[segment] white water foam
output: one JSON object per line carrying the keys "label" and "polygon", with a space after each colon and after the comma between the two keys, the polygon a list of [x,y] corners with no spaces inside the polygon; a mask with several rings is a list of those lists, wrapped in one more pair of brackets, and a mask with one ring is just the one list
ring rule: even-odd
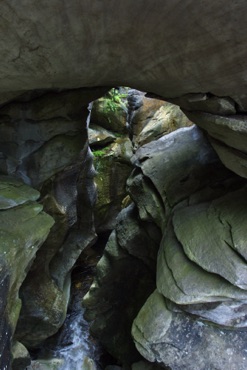
{"label": "white water foam", "polygon": [[70,334],[70,338],[69,345],[61,348],[56,351],[56,357],[63,359],[63,365],[58,370],[96,370],[97,368],[92,358],[95,355],[92,353],[92,345],[90,345],[89,336],[89,326],[87,322],[83,317],[83,312],[80,312],[80,314],[77,313],[73,318],[70,318],[70,323],[68,329]]}

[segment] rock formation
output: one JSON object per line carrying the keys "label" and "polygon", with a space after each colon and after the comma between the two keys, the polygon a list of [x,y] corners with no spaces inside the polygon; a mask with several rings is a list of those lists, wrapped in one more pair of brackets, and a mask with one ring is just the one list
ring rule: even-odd
{"label": "rock formation", "polygon": [[[2,319],[1,323],[2,349],[2,368],[10,361],[10,342],[15,331],[15,337],[30,348],[40,343],[50,335],[54,334],[63,323],[69,298],[69,276],[71,268],[83,249],[96,239],[92,218],[92,211],[95,195],[93,180],[92,156],[88,150],[86,121],[88,116],[87,104],[102,94],[106,89],[86,90],[80,89],[71,91],[56,92],[44,92],[26,94],[12,103],[5,104],[1,109],[0,117],[1,145],[1,206],[2,212],[1,233],[2,237],[1,264],[2,281],[1,302]],[[3,333],[8,333],[8,341]],[[53,217],[45,214],[44,210]]]}
{"label": "rock formation", "polygon": [[[67,3],[56,0],[45,1],[29,0],[22,2],[6,0],[1,8],[1,28],[3,36],[1,41],[0,138],[1,247],[0,338],[1,357],[0,367],[9,369],[12,337],[30,347],[36,347],[47,337],[56,332],[63,322],[69,297],[70,272],[81,251],[96,241],[93,211],[96,199],[93,162],[87,139],[88,103],[103,95],[110,87],[127,86],[150,92],[148,96],[133,92],[134,114],[105,99],[97,102],[92,112],[91,143],[110,146],[112,156],[104,155],[110,162],[102,189],[112,180],[116,170],[123,174],[118,192],[106,193],[99,200],[96,215],[98,231],[109,230],[116,225],[98,269],[95,283],[88,296],[88,316],[100,315],[92,326],[109,350],[121,361],[134,362],[133,369],[143,366],[130,335],[130,328],[138,351],[149,361],[154,361],[154,366],[144,363],[146,367],[168,366],[172,369],[204,370],[208,367],[233,370],[246,368],[245,346],[246,308],[246,233],[245,229],[247,161],[246,134],[247,92],[246,2],[208,2],[159,0],[152,4],[146,0],[114,2],[84,1]],[[159,109],[150,120],[142,104],[151,97],[156,97],[179,105],[190,120],[202,129],[186,128],[159,138],[168,131],[160,114],[169,103],[157,102]],[[127,134],[125,120],[135,125],[135,119],[142,120],[139,128],[131,132],[136,151],[133,161],[134,170],[128,180],[128,192],[134,204],[123,210],[115,223],[115,215],[123,206],[122,201],[126,194],[122,186],[130,170],[129,139],[117,136]],[[108,329],[111,321],[117,322],[118,336]],[[176,110],[176,128],[181,126],[181,112]],[[121,307],[121,298],[126,294],[126,317]],[[112,276],[122,289],[121,297],[113,295],[120,290],[113,284]],[[120,140],[125,143],[127,154],[120,151]],[[103,326],[99,319],[105,315],[106,308],[108,316]],[[114,338],[121,340],[122,348],[116,348]],[[99,139],[97,124],[104,128]],[[95,308],[95,299],[103,304]],[[157,276],[154,268],[157,253]],[[140,248],[140,239],[147,248]],[[100,170],[97,182],[100,189]],[[122,285],[121,274],[126,283]],[[126,360],[124,351],[130,355]],[[114,118],[117,111],[119,120]],[[170,111],[178,109],[170,106]]]}
{"label": "rock formation", "polygon": [[95,176],[95,181],[97,193],[97,199],[94,211],[94,223],[97,234],[101,233],[108,232],[114,229],[116,222],[116,218],[123,205],[123,201],[126,196],[126,181],[132,170],[131,158],[133,154],[132,144],[129,138],[126,125],[127,118],[126,93],[122,94],[112,89],[103,97],[95,101],[93,104],[89,130],[89,143],[94,158]]}
{"label": "rock formation", "polygon": [[119,2],[118,6],[110,0],[106,3],[101,3],[96,0],[84,2],[76,2],[69,5],[56,0],[45,0],[42,5],[36,0],[28,0],[23,3],[19,3],[8,0],[2,6],[2,32],[6,35],[1,44],[2,59],[1,64],[1,91],[9,97],[25,90],[52,88],[71,88],[95,86],[133,86],[143,91],[149,91],[165,97],[178,97],[190,93],[209,93],[221,97],[230,97],[245,110],[247,85],[246,78],[246,22],[245,18],[246,4],[244,0],[235,3],[218,1],[212,4],[178,0],[174,2],[159,0],[154,4],[144,0]]}
{"label": "rock formation", "polygon": [[[195,127],[183,128],[139,148],[133,158],[135,168],[128,180],[128,190],[139,211],[130,224],[126,217],[128,208],[120,213],[115,230],[108,243],[103,257],[98,266],[97,277],[85,300],[89,319],[94,319],[92,328],[109,351],[121,361],[126,362],[136,360],[130,347],[114,346],[114,341],[120,342],[119,336],[125,337],[124,343],[130,340],[119,323],[124,320],[124,329],[134,316],[129,316],[129,312],[134,306],[132,299],[138,297],[138,304],[142,300],[142,308],[133,322],[132,335],[137,349],[147,360],[172,369],[205,369],[209,367],[223,369],[227,362],[230,368],[246,368],[244,344],[246,340],[246,280],[245,233],[244,221],[247,209],[245,181],[225,168],[220,162],[205,136]],[[118,278],[118,286],[121,286],[121,305],[116,291],[110,286],[116,282],[114,271],[116,267],[119,271],[118,260],[123,258],[123,245],[128,251],[128,256],[142,261],[149,266],[150,276],[156,277],[156,289],[144,304],[144,292],[140,297],[141,287],[134,286],[133,275],[122,273],[123,279]],[[136,240],[132,222],[139,219],[140,233],[154,228],[151,235],[156,235],[159,246],[156,275],[150,264],[156,257],[157,249],[145,236],[148,246],[143,242],[140,234]],[[148,276],[146,272],[144,277],[139,277],[143,283]],[[128,304],[123,306],[123,297],[128,299]],[[125,357],[120,353],[124,347]],[[116,320],[118,325],[111,325]],[[149,252],[148,257],[142,254]],[[128,288],[132,281],[132,289]],[[103,308],[97,302],[102,302]],[[218,355],[222,351],[224,356]]]}
{"label": "rock formation", "polygon": [[[35,257],[36,252],[45,240],[54,222],[52,218],[43,212],[43,206],[36,202],[39,197],[39,192],[35,190],[15,179],[7,176],[0,176],[0,202],[1,212],[0,216],[1,220],[1,245],[0,249],[1,259],[0,280],[1,278],[0,305],[1,319],[0,350],[1,354],[0,361],[1,368],[9,368],[10,364],[10,346],[11,340],[15,331],[21,308],[21,301],[19,297],[19,290]],[[30,233],[30,229],[36,232]]]}

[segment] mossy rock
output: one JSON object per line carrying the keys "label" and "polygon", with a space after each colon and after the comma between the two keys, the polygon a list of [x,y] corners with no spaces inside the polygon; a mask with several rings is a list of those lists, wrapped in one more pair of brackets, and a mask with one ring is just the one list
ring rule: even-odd
{"label": "mossy rock", "polygon": [[111,90],[108,94],[94,102],[91,115],[91,122],[111,131],[119,133],[127,133],[126,122],[127,118],[126,95],[115,93]]}
{"label": "mossy rock", "polygon": [[131,172],[132,168],[130,161],[130,158],[132,154],[132,146],[128,138],[118,138],[115,142],[108,146],[99,150],[93,151],[94,159],[94,164],[96,171],[95,183],[96,183],[98,196],[95,208],[95,219],[96,231],[101,232],[113,229],[115,225],[117,215],[122,208],[122,201],[126,196],[126,181]]}
{"label": "mossy rock", "polygon": [[[46,238],[54,222],[52,218],[43,212],[43,206],[34,201],[39,197],[39,193],[35,190],[17,180],[9,179],[5,177],[0,179],[0,199],[2,199],[3,208],[0,213],[0,253],[1,269],[4,274],[9,277],[9,285],[8,292],[4,292],[7,304],[6,309],[8,321],[14,332],[19,315],[21,304],[19,297],[19,289],[24,280],[37,251]],[[12,193],[14,199],[11,203],[11,197]],[[5,270],[2,269],[5,265]]]}

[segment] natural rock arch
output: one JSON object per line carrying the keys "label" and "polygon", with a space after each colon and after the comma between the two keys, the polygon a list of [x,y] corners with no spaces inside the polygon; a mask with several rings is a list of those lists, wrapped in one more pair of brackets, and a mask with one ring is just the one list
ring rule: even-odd
{"label": "natural rock arch", "polygon": [[[9,0],[3,4],[1,29],[6,36],[2,41],[0,49],[2,57],[0,66],[1,74],[0,103],[4,103],[28,90],[47,89],[69,89],[100,86],[131,86],[143,91],[147,91],[167,99],[172,99],[187,110],[199,110],[209,113],[224,115],[244,114],[247,109],[247,73],[245,63],[247,56],[246,41],[245,2],[241,0],[236,3],[219,1],[212,4],[177,0],[172,2],[160,0],[150,4],[147,0],[132,1],[74,1],[68,5],[57,0],[43,2],[41,6],[37,0],[27,0],[21,3]],[[237,134],[232,140],[223,140],[223,146],[217,141],[221,134],[222,122],[211,116],[202,119],[202,125],[218,127],[220,132],[216,133],[213,144],[224,163],[230,168],[246,178],[244,151],[246,143],[236,143],[245,133],[245,116],[229,122],[227,130],[233,127]],[[200,125],[201,118],[192,114],[192,120]],[[229,150],[225,149],[225,143],[234,149]],[[233,164],[237,159],[238,165]],[[224,97],[223,101],[217,98]]]}
{"label": "natural rock arch", "polygon": [[164,97],[178,97],[188,93],[209,92],[218,96],[227,96],[244,103],[247,87],[245,60],[246,60],[246,24],[245,17],[246,5],[244,0],[233,3],[229,1],[218,1],[214,3],[176,0],[171,2],[160,0],[150,4],[147,0],[129,1],[74,1],[68,4],[57,0],[50,1],[46,0],[41,4],[36,0],[27,0],[21,3],[9,0],[3,3],[1,29],[5,37],[1,43],[1,92],[10,92],[48,88],[71,88],[108,85],[133,86],[144,91],[150,91]]}
{"label": "natural rock arch", "polygon": [[193,112],[189,114],[196,123],[209,127],[209,132],[212,136],[212,142],[225,164],[241,176],[246,177],[245,113],[247,109],[247,84],[245,60],[247,56],[246,41],[246,3],[242,0],[237,3],[219,1],[211,4],[178,0],[172,2],[159,0],[151,4],[147,0],[131,1],[77,1],[67,4],[58,0],[39,2],[35,0],[27,0],[21,3],[14,0],[3,3],[1,28],[6,37],[2,40],[0,48],[2,56],[0,66],[1,76],[0,103],[5,104],[27,91],[73,89],[100,86],[131,86],[174,101],[187,110]]}

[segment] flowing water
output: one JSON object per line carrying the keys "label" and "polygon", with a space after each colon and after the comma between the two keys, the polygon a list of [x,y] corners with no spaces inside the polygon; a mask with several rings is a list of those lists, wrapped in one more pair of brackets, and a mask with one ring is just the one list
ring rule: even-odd
{"label": "flowing water", "polygon": [[63,328],[57,340],[56,348],[50,350],[46,355],[42,356],[43,358],[32,362],[32,364],[27,370],[95,370],[99,370],[101,369],[97,363],[99,359],[100,351],[98,345],[92,342],[89,333],[89,324],[83,317],[83,310],[81,311],[74,312],[70,315],[68,315]]}
{"label": "flowing water", "polygon": [[101,352],[100,346],[97,343],[90,335],[89,330],[89,323],[83,318],[84,309],[82,306],[82,300],[91,285],[95,272],[96,264],[100,257],[99,253],[92,252],[92,249],[87,256],[82,258],[84,262],[76,268],[72,276],[71,299],[66,319],[64,325],[57,335],[50,339],[45,343],[44,347],[36,357],[37,359],[32,361],[32,365],[27,368],[27,370],[101,370],[102,368],[99,363]]}
{"label": "flowing water", "polygon": [[55,353],[55,357],[61,358],[63,361],[62,365],[58,370],[90,370],[99,369],[95,362],[98,358],[99,353],[97,347],[94,346],[90,340],[88,324],[83,317],[83,312],[80,312],[67,319],[69,322],[66,340],[68,342],[67,346],[64,346],[64,339],[66,338],[61,338],[61,344],[57,343],[59,347]]}

